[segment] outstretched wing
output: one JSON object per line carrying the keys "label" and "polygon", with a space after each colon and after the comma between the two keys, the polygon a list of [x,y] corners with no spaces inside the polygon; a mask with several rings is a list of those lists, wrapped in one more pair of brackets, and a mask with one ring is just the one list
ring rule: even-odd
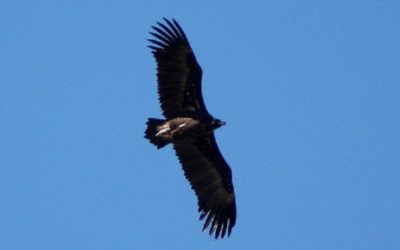
{"label": "outstretched wing", "polygon": [[215,137],[212,133],[209,137],[198,139],[195,143],[183,142],[174,143],[174,147],[177,155],[182,165],[185,174],[197,196],[200,215],[200,220],[205,219],[205,223],[203,227],[203,231],[210,226],[209,235],[215,234],[215,238],[219,237],[223,238],[227,232],[229,236],[236,221],[236,207],[234,190],[232,182],[232,177],[231,170],[221,154],[215,141]]}
{"label": "outstretched wing", "polygon": [[157,67],[158,89],[159,99],[164,116],[169,119],[194,113],[199,113],[208,114],[204,104],[201,89],[201,85],[202,71],[197,61],[184,32],[178,23],[174,19],[170,20],[164,18],[165,24],[158,22],[158,26],[151,26],[155,31],[149,33],[155,38],[148,40],[153,44],[149,46],[157,62]]}

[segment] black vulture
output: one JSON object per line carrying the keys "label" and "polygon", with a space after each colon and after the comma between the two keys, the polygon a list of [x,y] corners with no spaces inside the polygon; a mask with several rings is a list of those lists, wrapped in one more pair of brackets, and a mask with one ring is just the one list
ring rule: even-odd
{"label": "black vulture", "polygon": [[231,170],[218,148],[213,131],[226,123],[213,117],[207,110],[203,100],[201,86],[202,70],[196,59],[188,40],[180,25],[174,19],[170,20],[164,18],[165,23],[157,22],[157,26],[153,26],[152,39],[147,39],[151,43],[149,47],[157,62],[157,71],[159,102],[165,119],[148,118],[145,137],[159,149],[168,144],[172,143],[186,176],[198,199],[198,209],[200,213],[200,220],[205,220],[203,231],[209,228],[209,234],[214,235],[216,239],[230,234],[236,222],[236,203]]}

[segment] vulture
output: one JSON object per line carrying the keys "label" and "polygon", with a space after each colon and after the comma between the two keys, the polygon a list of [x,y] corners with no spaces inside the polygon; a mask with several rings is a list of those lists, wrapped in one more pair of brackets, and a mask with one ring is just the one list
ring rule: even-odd
{"label": "vulture", "polygon": [[157,26],[152,26],[151,38],[149,47],[157,62],[157,87],[160,105],[165,119],[149,118],[147,124],[144,137],[159,149],[171,143],[182,166],[185,175],[196,195],[198,200],[198,211],[200,215],[199,220],[204,220],[203,231],[209,229],[209,234],[218,239],[230,234],[236,222],[236,203],[231,170],[218,148],[214,134],[214,130],[226,124],[219,119],[215,118],[208,112],[203,100],[201,86],[202,70],[196,59],[195,55],[183,30],[176,20],[169,20],[164,17],[164,22],[157,22]]}

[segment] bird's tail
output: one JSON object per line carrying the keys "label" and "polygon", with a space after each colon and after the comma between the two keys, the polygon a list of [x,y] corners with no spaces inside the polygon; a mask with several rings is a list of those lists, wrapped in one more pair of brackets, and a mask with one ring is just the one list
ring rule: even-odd
{"label": "bird's tail", "polygon": [[166,122],[165,121],[165,120],[153,118],[149,118],[147,122],[147,128],[145,131],[145,136],[143,136],[147,139],[159,149],[167,145],[170,141],[160,136],[156,136],[156,135],[159,131],[159,126]]}

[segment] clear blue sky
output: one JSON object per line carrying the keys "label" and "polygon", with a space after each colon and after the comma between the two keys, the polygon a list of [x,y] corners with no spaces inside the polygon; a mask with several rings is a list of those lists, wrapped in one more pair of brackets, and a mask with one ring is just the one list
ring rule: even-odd
{"label": "clear blue sky", "polygon": [[[0,250],[155,249],[189,249],[354,250],[400,250],[400,2],[395,0],[357,1],[217,1],[73,1],[20,1],[2,0],[0,7]],[[196,199],[185,178],[171,147],[158,151],[143,138],[146,118],[161,116],[156,93],[155,62],[146,46],[150,26],[163,17],[176,18],[185,30],[204,72],[203,91],[206,104],[213,115],[228,122],[216,134],[220,148],[233,170],[237,198],[238,220],[230,238],[216,241],[201,231],[202,224],[198,220]]]}

